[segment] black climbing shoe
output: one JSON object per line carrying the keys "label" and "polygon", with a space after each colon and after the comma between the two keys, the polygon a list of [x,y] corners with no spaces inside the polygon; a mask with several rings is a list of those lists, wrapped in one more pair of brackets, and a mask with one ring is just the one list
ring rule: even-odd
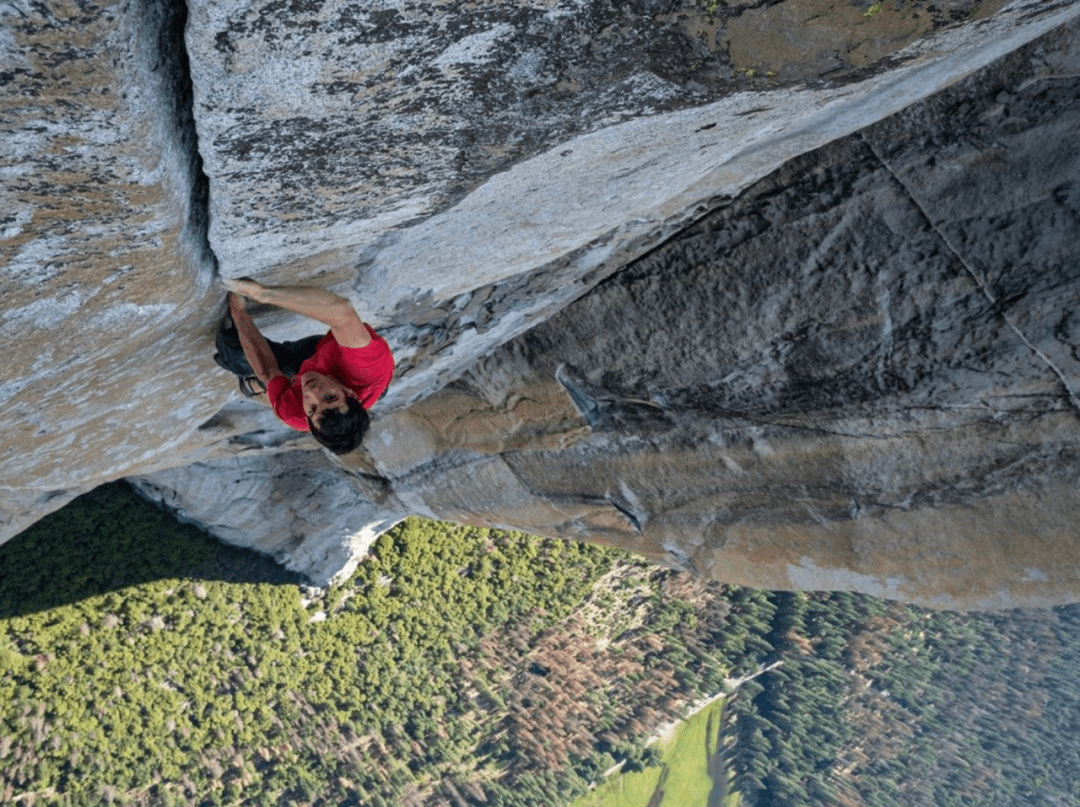
{"label": "black climbing shoe", "polygon": [[242,394],[249,398],[257,397],[262,394],[266,393],[266,386],[257,376],[239,377],[239,388]]}

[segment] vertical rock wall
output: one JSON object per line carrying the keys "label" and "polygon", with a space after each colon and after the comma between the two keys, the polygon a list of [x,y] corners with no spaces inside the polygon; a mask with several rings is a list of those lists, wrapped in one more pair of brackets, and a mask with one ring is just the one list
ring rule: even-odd
{"label": "vertical rock wall", "polygon": [[195,368],[186,365],[191,342],[171,339],[209,323],[220,293],[210,288],[214,271],[205,233],[205,186],[195,148],[190,89],[177,37],[183,26],[182,6],[164,3],[15,3],[4,4],[2,34],[5,87],[0,99],[0,125],[4,130],[1,258],[3,262],[0,331],[6,347],[0,394],[8,429],[0,453],[4,489],[26,484],[39,490],[79,489],[125,470],[177,442],[220,407],[220,392],[193,385]]}
{"label": "vertical rock wall", "polygon": [[[1075,15],[1076,6],[1017,2],[994,16],[920,38],[877,29],[893,17],[840,14],[829,22],[837,38],[873,42],[882,59],[858,73],[850,63],[835,84],[787,57],[813,43],[777,45],[779,35],[796,38],[801,22],[777,22],[771,36],[746,35],[763,54],[776,52],[775,71],[763,63],[755,85],[731,63],[723,66],[679,43],[690,25],[693,39],[733,36],[755,11],[739,4],[721,34],[693,1],[649,5],[551,2],[506,6],[489,2],[467,10],[421,3],[358,4],[336,0],[309,14],[281,16],[277,4],[194,3],[187,39],[193,55],[196,119],[213,201],[210,240],[227,277],[255,273],[269,283],[310,276],[338,285],[392,341],[400,370],[386,402],[394,406],[416,401],[462,374],[477,358],[547,317],[644,252],[794,157],[889,116],[956,81]],[[786,3],[800,14],[826,19],[799,3]],[[701,64],[693,79],[681,60]]]}
{"label": "vertical rock wall", "polygon": [[[1070,520],[1076,392],[1072,318],[1076,169],[1068,133],[1075,130],[1076,2],[988,4],[977,15],[968,1],[839,11],[830,19],[810,0],[704,8],[688,2],[439,5],[332,1],[287,12],[277,4],[82,3],[52,0],[0,8],[0,121],[5,137],[0,235],[1,328],[10,352],[0,383],[6,414],[0,458],[0,534],[5,538],[83,490],[121,476],[227,540],[257,547],[322,581],[349,567],[378,530],[412,512],[623,545],[721,579],[778,587],[849,587],[943,605],[1042,603],[1075,597]],[[210,357],[222,296],[217,273],[280,282],[317,282],[347,293],[392,342],[399,368],[366,450],[338,462],[240,395]],[[272,337],[298,336],[312,327],[294,316],[255,312]],[[976,72],[964,87],[927,98]],[[986,68],[1049,31],[1057,32]]]}

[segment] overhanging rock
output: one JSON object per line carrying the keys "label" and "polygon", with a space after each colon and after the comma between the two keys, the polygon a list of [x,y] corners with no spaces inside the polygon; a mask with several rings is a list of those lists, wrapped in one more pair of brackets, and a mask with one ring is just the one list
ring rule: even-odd
{"label": "overhanging rock", "polygon": [[[2,320],[10,356],[0,385],[6,408],[0,486],[4,538],[92,485],[125,475],[225,538],[255,545],[322,579],[347,567],[374,533],[410,511],[620,544],[721,579],[772,586],[857,588],[946,606],[1040,603],[1076,598],[1069,533],[1075,391],[1072,318],[1076,167],[1062,133],[1075,126],[1076,3],[1027,2],[976,7],[965,0],[838,8],[828,38],[845,46],[822,53],[822,4],[812,0],[699,8],[690,3],[352,4],[335,0],[282,14],[278,4],[192,3],[186,24],[183,7],[149,0],[92,6],[58,1],[2,7],[5,143]],[[337,464],[240,395],[210,358],[222,293],[215,272],[276,282],[321,282],[349,294],[391,341],[400,366],[366,451]],[[311,327],[294,317],[258,312],[274,337],[295,336]]]}
{"label": "overhanging rock", "polygon": [[768,588],[851,589],[940,607],[991,608],[1071,602],[1080,594],[1080,545],[1074,528],[1080,472],[1078,258],[1080,164],[1071,143],[1080,118],[1076,28],[1067,26],[928,100],[789,162],[534,328],[478,360],[454,383],[378,420],[351,474],[386,483],[389,510],[618,545],[717,579]]}
{"label": "overhanging rock", "polygon": [[[709,209],[734,196],[788,160],[889,116],[999,58],[1079,13],[1076,4],[1012,3],[996,15],[909,41],[894,29],[860,34],[881,51],[881,59],[843,83],[823,84],[816,72],[790,65],[791,43],[778,51],[778,72],[751,88],[732,62],[716,63],[704,82],[659,65],[678,16],[701,17],[695,2],[636,7],[592,3],[482,4],[471,10],[435,12],[429,4],[375,4],[335,0],[309,15],[280,15],[276,3],[194,3],[187,39],[193,55],[196,118],[212,199],[210,239],[225,276],[256,274],[267,282],[314,276],[337,284],[388,335],[402,368],[386,402],[397,405],[417,400],[460,375],[480,356],[548,316]],[[833,23],[837,42],[872,24],[861,11]],[[728,11],[727,31],[755,13],[741,6]],[[817,20],[821,11],[788,2],[791,8]],[[760,60],[772,51],[760,42]],[[888,22],[888,8],[873,23]]]}
{"label": "overhanging rock", "polygon": [[[1075,527],[1080,487],[1080,158],[1071,144],[1080,121],[1079,47],[1072,28],[1021,51],[926,102],[789,163],[536,328],[497,350],[448,389],[382,421],[369,449],[399,497],[462,520],[619,544],[718,579],[768,588],[851,589],[940,607],[983,608],[1052,604],[1080,597],[1080,538]],[[539,379],[568,392],[561,411],[548,407],[544,440],[572,434],[574,410],[589,433],[556,450],[535,439],[494,447],[487,426],[500,420],[473,418],[476,444],[469,445],[465,398],[472,395],[474,411],[512,411],[540,400]],[[402,450],[418,432],[435,451],[421,460]]]}

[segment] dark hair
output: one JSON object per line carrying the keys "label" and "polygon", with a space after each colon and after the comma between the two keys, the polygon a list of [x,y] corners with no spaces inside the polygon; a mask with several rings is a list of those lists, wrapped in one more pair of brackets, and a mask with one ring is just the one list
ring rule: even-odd
{"label": "dark hair", "polygon": [[357,399],[346,397],[347,411],[343,413],[336,410],[327,410],[322,413],[318,429],[308,417],[309,428],[312,435],[317,441],[332,452],[339,455],[353,451],[359,446],[370,424],[370,418]]}

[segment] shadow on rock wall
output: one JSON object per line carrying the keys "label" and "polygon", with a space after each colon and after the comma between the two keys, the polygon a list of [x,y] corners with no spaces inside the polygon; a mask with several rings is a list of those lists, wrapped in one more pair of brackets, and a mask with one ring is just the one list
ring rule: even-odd
{"label": "shadow on rock wall", "polygon": [[103,485],[43,519],[0,548],[0,619],[48,610],[156,580],[224,580],[232,582],[296,585],[305,582],[301,576],[280,566],[266,556],[224,545],[195,527],[178,523],[174,517],[138,496],[125,482]]}

